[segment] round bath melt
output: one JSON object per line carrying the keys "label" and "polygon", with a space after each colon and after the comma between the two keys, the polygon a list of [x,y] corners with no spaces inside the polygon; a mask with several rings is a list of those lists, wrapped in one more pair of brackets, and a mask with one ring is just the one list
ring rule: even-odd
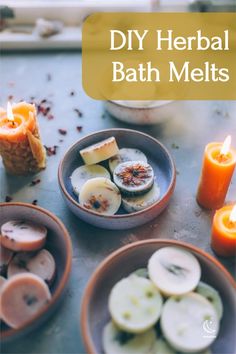
{"label": "round bath melt", "polygon": [[120,192],[116,185],[108,179],[103,177],[99,177],[88,180],[82,187],[79,197],[79,201],[82,206],[91,211],[96,212],[103,215],[114,215],[118,210],[120,206],[121,202],[121,197]]}
{"label": "round bath melt", "polygon": [[148,265],[148,270],[149,276],[152,281],[156,286],[163,294],[168,296],[175,295],[179,295],[184,294],[191,291],[195,289],[198,284],[200,280],[201,274],[201,270],[200,265],[197,259],[194,255],[187,251],[179,247],[163,247],[154,253],[149,260]]}
{"label": "round bath melt", "polygon": [[79,195],[81,189],[85,182],[86,182],[90,179],[98,177],[104,177],[110,179],[110,174],[106,168],[102,166],[98,165],[84,165],[75,169],[72,174],[70,178],[71,178],[71,182],[73,190],[75,194]]}
{"label": "round bath melt", "polygon": [[112,173],[113,173],[116,167],[121,163],[129,161],[142,161],[147,163],[147,158],[143,152],[138,149],[130,148],[123,148],[121,149],[120,149],[118,154],[114,156],[109,159],[109,168]]}
{"label": "round bath melt", "polygon": [[15,255],[11,261],[8,267],[7,276],[9,278],[15,275],[27,272],[32,273],[38,276],[42,279],[48,284],[51,284],[54,278],[56,271],[56,266],[55,261],[51,253],[47,249],[43,249],[37,252],[20,252]]}
{"label": "round bath melt", "polygon": [[220,296],[218,291],[211,286],[203,282],[199,282],[199,283],[196,289],[196,292],[201,295],[205,297],[208,301],[212,303],[212,304],[215,308],[218,315],[219,319],[221,319],[223,315],[223,304]]}
{"label": "round bath melt", "polygon": [[158,185],[154,182],[153,186],[150,191],[146,193],[143,195],[135,197],[123,197],[122,200],[122,204],[125,210],[129,213],[130,213],[143,210],[147,208],[155,203],[159,200],[160,196],[160,189]]}
{"label": "round bath melt", "polygon": [[141,161],[130,161],[119,164],[115,169],[113,176],[114,182],[118,187],[123,195],[130,196],[136,196],[144,194],[148,192],[152,188],[154,181],[154,172],[152,168],[148,163]]}
{"label": "round bath melt", "polygon": [[43,226],[37,224],[30,221],[18,220],[11,220],[2,225],[1,230],[0,243],[5,247],[13,251],[33,251],[42,248],[45,243],[47,234],[47,229]]}
{"label": "round bath melt", "polygon": [[132,334],[125,332],[121,330],[113,323],[109,322],[105,327],[103,331],[103,346],[105,354],[142,354],[153,353],[149,350],[151,350],[156,337],[154,329],[149,330],[139,334]]}
{"label": "round bath melt", "polygon": [[12,277],[3,285],[1,293],[1,314],[2,318],[6,324],[13,328],[18,328],[22,326],[33,317],[48,304],[51,299],[51,295],[47,285],[41,278],[33,274],[29,273],[22,273]]}
{"label": "round bath melt", "polygon": [[119,281],[112,289],[109,298],[109,309],[112,319],[119,327],[125,331],[133,333],[140,333],[152,327],[158,320],[161,314],[162,302],[162,297],[160,293],[150,280],[145,278],[134,275],[130,275],[130,276]]}
{"label": "round bath melt", "polygon": [[164,304],[161,317],[161,328],[164,335],[173,348],[184,353],[193,353],[202,351],[208,348],[214,341],[217,337],[219,329],[219,319],[215,309],[211,303],[202,296],[196,293],[191,292],[181,296],[174,296],[169,298]]}
{"label": "round bath melt", "polygon": [[87,148],[80,150],[80,154],[86,165],[96,164],[109,158],[119,153],[119,149],[117,145],[116,139],[113,137],[109,138],[92,145],[87,147]]}

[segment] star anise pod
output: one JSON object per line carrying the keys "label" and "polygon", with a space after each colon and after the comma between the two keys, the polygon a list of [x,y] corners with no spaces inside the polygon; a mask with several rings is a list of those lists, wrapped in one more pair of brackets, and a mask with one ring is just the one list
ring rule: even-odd
{"label": "star anise pod", "polygon": [[125,185],[136,186],[138,186],[144,184],[146,179],[151,178],[150,171],[151,173],[151,169],[148,165],[147,167],[140,164],[133,164],[135,165],[125,167],[122,172],[117,173],[117,176],[120,177]]}

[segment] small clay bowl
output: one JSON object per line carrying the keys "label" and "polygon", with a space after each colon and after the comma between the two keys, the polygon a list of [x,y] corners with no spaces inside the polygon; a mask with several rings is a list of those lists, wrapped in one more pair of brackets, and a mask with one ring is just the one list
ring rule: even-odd
{"label": "small clay bowl", "polygon": [[171,116],[171,110],[173,110],[174,101],[150,101],[149,100],[150,104],[144,102],[144,103],[137,101],[137,103],[134,101],[128,102],[130,101],[105,101],[105,107],[108,112],[114,117],[121,121],[131,124],[146,125],[150,125],[157,124],[161,123]]}
{"label": "small clay bowl", "polygon": [[63,296],[70,275],[72,259],[72,247],[70,237],[64,225],[55,215],[44,209],[30,204],[22,203],[1,203],[0,208],[0,226],[9,220],[14,219],[19,219],[32,221],[45,226],[48,230],[47,238],[45,248],[49,250],[54,257],[56,264],[56,274],[50,289],[52,296],[52,298],[48,305],[45,307],[23,326],[18,329],[12,329],[2,323],[1,326],[1,340],[6,342],[12,340],[28,333],[36,328],[52,315]]}
{"label": "small clay bowl", "polygon": [[[98,227],[106,229],[127,229],[145,224],[159,215],[167,206],[174,190],[176,178],[176,172],[174,163],[168,151],[159,141],[148,135],[135,130],[123,129],[109,129],[96,132],[86,136],[81,139],[70,148],[66,153],[60,163],[58,171],[58,179],[63,198],[70,209],[74,214],[86,222]],[[128,214],[121,207],[117,215],[105,216],[87,209],[80,205],[77,197],[73,192],[70,179],[72,172],[78,167],[84,164],[78,152],[82,149],[112,136],[115,137],[119,147],[131,148],[135,148],[139,149],[145,153],[150,164],[153,167],[157,182],[159,184],[161,193],[160,199],[154,204],[144,210]],[[109,167],[105,164],[107,168]]]}
{"label": "small clay bowl", "polygon": [[200,249],[189,244],[172,240],[158,239],[152,239],[133,243],[125,246],[114,252],[101,263],[93,274],[89,281],[84,293],[81,307],[81,321],[82,335],[86,350],[89,354],[99,354],[103,352],[102,339],[103,328],[110,319],[108,308],[108,297],[113,286],[121,279],[139,268],[146,267],[150,256],[157,250],[166,246],[177,246],[181,247],[195,255],[201,264],[202,274],[201,280],[211,285],[218,290],[222,299],[224,307],[224,311],[219,334],[212,346],[212,353],[236,353],[235,332],[236,304],[236,284],[234,280],[224,267],[213,257]]}

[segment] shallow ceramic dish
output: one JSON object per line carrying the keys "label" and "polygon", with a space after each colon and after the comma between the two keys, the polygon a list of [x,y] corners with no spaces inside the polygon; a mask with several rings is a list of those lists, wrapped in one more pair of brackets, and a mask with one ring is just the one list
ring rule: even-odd
{"label": "shallow ceramic dish", "polygon": [[[175,187],[176,173],[174,163],[167,149],[158,141],[150,136],[135,130],[123,129],[108,129],[91,134],[81,139],[76,143],[67,151],[59,165],[58,174],[59,183],[63,198],[73,213],[84,221],[101,228],[112,229],[127,229],[141,225],[153,219],[162,212],[165,207],[167,206]],[[142,211],[128,214],[121,208],[116,215],[106,216],[90,211],[79,204],[78,198],[73,192],[70,179],[72,172],[79,166],[84,164],[80,156],[79,151],[88,146],[98,142],[111,136],[115,137],[120,148],[125,147],[139,149],[145,153],[149,162],[153,168],[161,193],[160,198],[156,203]]]}
{"label": "shallow ceramic dish", "polygon": [[106,101],[105,106],[106,110],[113,116],[119,120],[132,124],[146,125],[157,124],[162,122],[171,115],[171,109],[173,110],[174,101],[147,101],[152,103],[149,106],[147,103],[141,104],[143,103],[136,103],[133,101],[129,102],[129,104],[125,101]]}
{"label": "shallow ceramic dish", "polygon": [[50,290],[52,295],[52,299],[47,306],[23,326],[18,329],[12,329],[1,323],[1,340],[5,341],[10,340],[25,334],[34,329],[46,320],[53,312],[61,299],[66,287],[69,277],[71,268],[72,256],[72,247],[70,237],[65,227],[57,217],[48,211],[39,207],[24,203],[0,203],[0,225],[1,225],[11,219],[20,219],[33,221],[43,225],[48,229],[48,233],[45,248],[49,250],[54,257],[56,264],[56,275]]}
{"label": "shallow ceramic dish", "polygon": [[122,248],[114,252],[104,260],[96,270],[90,279],[83,296],[81,311],[81,321],[82,335],[87,352],[91,354],[99,354],[103,352],[102,343],[102,334],[105,324],[110,320],[110,316],[108,312],[108,297],[111,289],[117,281],[139,268],[147,266],[148,258],[157,250],[166,246],[179,246],[193,253],[198,259],[201,265],[202,271],[202,280],[217,289],[221,295],[224,306],[224,312],[218,337],[212,347],[212,352],[215,354],[227,353],[232,354],[236,352],[235,333],[236,303],[236,284],[234,280],[222,265],[213,257],[196,247],[182,242],[161,239],[157,240],[152,239],[133,243]]}

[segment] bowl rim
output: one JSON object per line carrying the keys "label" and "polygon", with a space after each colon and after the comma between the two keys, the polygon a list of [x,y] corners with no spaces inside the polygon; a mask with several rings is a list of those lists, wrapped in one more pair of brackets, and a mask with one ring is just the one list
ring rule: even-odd
{"label": "bowl rim", "polygon": [[[144,111],[145,110],[151,110],[160,108],[165,106],[169,104],[174,102],[174,100],[156,100],[154,101],[160,102],[160,101],[164,103],[160,104],[154,104],[151,106],[145,106],[141,107],[135,106],[129,106],[121,103],[119,102],[123,100],[106,100],[107,103],[112,104],[119,107],[123,108],[123,109]],[[151,100],[146,100],[149,101]],[[123,101],[125,101],[124,99]],[[134,99],[133,101],[135,101]],[[137,101],[139,101],[138,99]]]}
{"label": "bowl rim", "polygon": [[90,278],[84,291],[81,303],[81,309],[80,322],[82,337],[85,347],[87,352],[91,354],[97,354],[97,350],[89,333],[88,320],[88,309],[92,293],[95,286],[99,281],[102,275],[113,261],[118,258],[123,254],[128,252],[133,249],[137,247],[141,247],[144,245],[152,244],[157,245],[163,243],[167,244],[163,247],[170,246],[179,246],[184,248],[191,252],[196,253],[201,256],[208,259],[212,263],[213,263],[228,281],[236,291],[236,283],[232,276],[220,262],[216,258],[200,248],[191,244],[181,241],[174,240],[161,238],[162,239],[151,239],[134,242],[130,244],[124,246],[113,252],[102,261],[95,270],[92,274]]}
{"label": "bowl rim", "polygon": [[[176,169],[174,161],[171,155],[168,150],[160,141],[153,137],[145,133],[141,132],[137,130],[124,128],[113,128],[101,130],[88,134],[80,139],[69,148],[64,155],[59,164],[58,171],[58,179],[61,190],[66,198],[75,206],[80,209],[87,214],[98,217],[102,219],[123,219],[130,218],[144,214],[155,207],[160,204],[168,198],[172,193],[174,189],[176,181]],[[81,142],[85,141],[89,137],[94,137],[102,133],[109,132],[118,132],[120,131],[127,133],[133,133],[138,134],[153,141],[156,144],[160,146],[167,156],[171,167],[171,180],[167,190],[161,199],[160,199],[153,204],[146,208],[142,210],[130,213],[114,215],[103,215],[93,211],[91,211],[82,206],[71,197],[65,186],[62,175],[63,171],[63,166],[65,161],[72,150]]]}
{"label": "bowl rim", "polygon": [[67,256],[66,257],[66,263],[64,271],[57,288],[56,289],[49,304],[42,309],[31,319],[27,321],[24,325],[19,328],[15,329],[10,327],[7,331],[1,331],[1,338],[4,340],[9,339],[13,336],[19,335],[22,332],[30,327],[34,323],[47,313],[47,311],[55,305],[59,299],[69,279],[70,274],[72,265],[72,245],[69,233],[63,223],[51,212],[41,207],[33,205],[28,203],[18,202],[5,202],[0,204],[0,208],[5,207],[13,206],[20,207],[24,207],[35,210],[42,213],[47,216],[51,219],[59,226],[62,231],[62,233],[66,246],[65,248]]}

